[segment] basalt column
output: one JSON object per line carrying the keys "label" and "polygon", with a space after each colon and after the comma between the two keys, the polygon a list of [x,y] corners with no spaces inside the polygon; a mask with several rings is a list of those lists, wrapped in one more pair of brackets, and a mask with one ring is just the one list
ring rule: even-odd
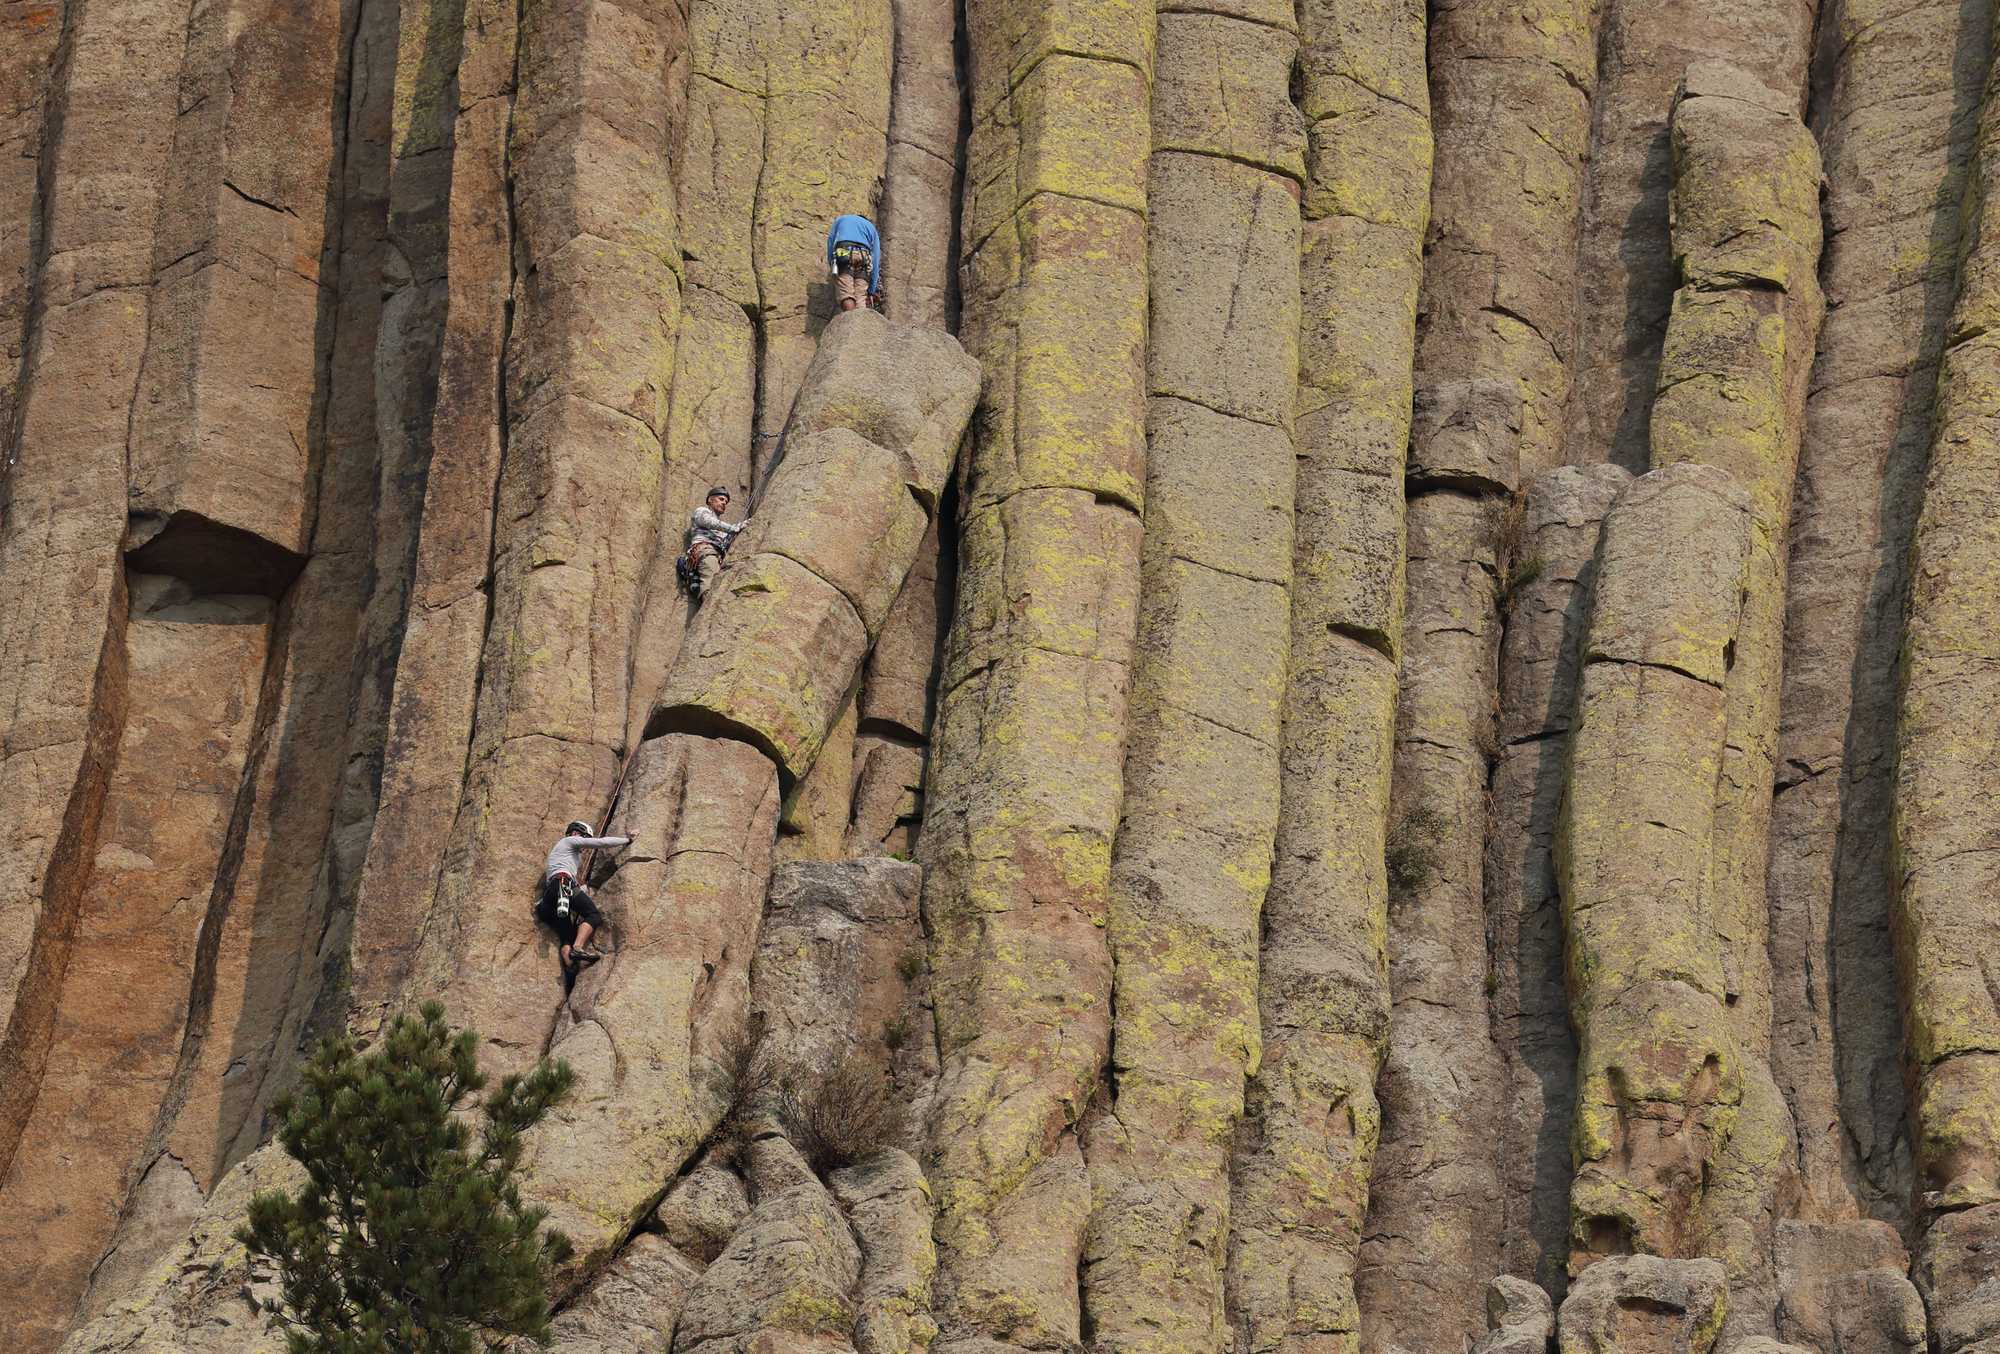
{"label": "basalt column", "polygon": [[[951,0],[892,0],[896,32],[887,168],[882,200],[883,268],[889,314],[899,323],[956,330],[958,301],[954,271],[958,234],[958,188],[962,93],[955,56],[956,6]],[[847,810],[845,854],[859,856],[910,852],[921,820],[923,783],[941,634],[952,583],[948,560],[941,580],[938,528],[951,529],[941,518],[919,554],[864,670],[848,783],[827,794]]]}
{"label": "basalt column", "polygon": [[255,717],[272,604],[262,597],[193,597],[178,579],[141,575],[132,579],[132,615],[124,638],[127,690],[134,707],[109,775],[95,866],[81,903],[77,939],[51,1040],[50,1060],[18,1151],[0,1182],[0,1200],[17,1221],[0,1239],[0,1255],[22,1279],[0,1324],[16,1349],[53,1349],[94,1266],[110,1241],[141,1150],[172,1075],[186,1017],[196,946]]}
{"label": "basalt column", "polygon": [[439,347],[438,381],[429,428],[430,450],[406,615],[393,682],[377,808],[353,905],[349,949],[349,1023],[365,1031],[380,1022],[397,999],[416,957],[408,922],[427,915],[436,896],[466,777],[482,646],[487,628],[494,533],[493,504],[504,440],[503,358],[509,327],[514,223],[506,144],[515,88],[518,6],[503,0],[462,0],[456,80],[459,99],[447,137],[451,174],[440,243],[449,296]]}
{"label": "basalt column", "polygon": [[1501,594],[1505,628],[1500,651],[1500,702],[1485,873],[1487,934],[1493,977],[1490,1013],[1505,1072],[1505,1104],[1497,1143],[1502,1199],[1502,1268],[1561,1294],[1567,1266],[1571,1120],[1575,1095],[1576,1048],[1565,997],[1563,920],[1552,851],[1563,792],[1581,646],[1602,520],[1629,475],[1615,466],[1561,467],[1536,478],[1526,490],[1518,539],[1513,543]]}
{"label": "basalt column", "polygon": [[2000,783],[2000,636],[1995,563],[2000,557],[2000,402],[2000,150],[2000,91],[1989,77],[1968,184],[1958,292],[1939,372],[1934,440],[1912,557],[1909,616],[1904,645],[1895,814],[1897,963],[1906,1015],[1922,1218],[1917,1268],[1938,1350],[1950,1354],[2000,1335],[1989,1292],[2000,1269],[2000,1012],[1991,978],[2000,955],[1988,903],[2000,878],[2000,823],[1989,810]]}
{"label": "basalt column", "polygon": [[1786,550],[1808,372],[1823,307],[1816,277],[1820,242],[1818,147],[1794,114],[1792,99],[1729,67],[1703,63],[1690,69],[1673,114],[1673,245],[1682,283],[1673,300],[1652,417],[1652,455],[1656,465],[1703,464],[1726,470],[1749,495],[1753,536],[1743,578],[1743,611],[1726,677],[1726,733],[1709,858],[1709,919],[1723,966],[1727,1011],[1741,1060],[1744,1100],[1737,1125],[1706,1186],[1703,1252],[1724,1259],[1731,1280],[1730,1337],[1771,1333],[1776,1300],[1771,1255],[1774,1213],[1796,1205],[1796,1141],[1789,1111],[1770,1071],[1772,1005],[1766,879],[1783,639]]}
{"label": "basalt column", "polygon": [[1991,7],[1938,0],[1916,5],[1878,0],[1828,0],[1822,24],[1834,52],[1814,125],[1825,155],[1827,244],[1822,274],[1829,304],[1809,393],[1792,536],[1770,881],[1775,1030],[1773,1068],[1797,1121],[1806,1216],[1827,1220],[1863,1214],[1900,1222],[1908,1217],[1912,1187],[1901,1056],[1902,1034],[1889,935],[1896,663],[1936,375],[1951,303],[1966,163],[1986,72]]}
{"label": "basalt column", "polygon": [[1606,1255],[1635,1251],[1673,1257],[1695,1253],[1702,1184],[1726,1145],[1743,1095],[1741,1066],[1725,1005],[1723,966],[1709,918],[1707,866],[1726,728],[1725,680],[1738,627],[1743,569],[1753,535],[1747,496],[1726,471],[1681,464],[1650,473],[1623,490],[1606,516],[1570,736],[1568,785],[1557,838],[1571,1016],[1580,1043],[1571,1204],[1572,1271]]}
{"label": "basalt column", "polygon": [[1280,811],[1258,963],[1262,1065],[1252,1077],[1232,1168],[1228,1312],[1241,1350],[1356,1349],[1361,1326],[1352,1283],[1380,1118],[1374,1088],[1388,1027],[1384,854],[1403,594],[1403,460],[1409,434],[1412,351],[1432,148],[1424,77],[1424,7],[1401,0],[1358,6],[1301,5],[1297,102],[1307,121],[1290,663],[1280,743]]}
{"label": "basalt column", "polygon": [[626,8],[603,0],[576,1],[524,11],[509,156],[515,267],[506,357],[503,445],[494,497],[490,590],[463,789],[409,990],[438,995],[486,1038],[497,1068],[529,1061],[541,1050],[562,995],[522,918],[521,891],[533,888],[551,821],[606,799],[624,749],[640,579],[655,546],[669,386],[678,317],[680,250],[666,151],[673,113],[667,74],[679,47],[678,13],[665,1]]}
{"label": "basalt column", "polygon": [[1285,90],[1298,43],[1284,10],[1241,18],[1162,7],[1159,11],[1148,188],[1150,272],[1145,530],[1121,820],[1112,860],[1108,931],[1114,968],[1110,1095],[1086,1120],[1085,1146],[1094,1200],[1081,1277],[1093,1350],[1220,1351],[1229,1347],[1223,1301],[1231,1143],[1260,1036],[1257,1008],[1258,922],[1278,815],[1279,739],[1288,641],[1294,459],[1291,435],[1299,339],[1300,194],[1304,130]]}
{"label": "basalt column", "polygon": [[[1431,7],[1430,57],[1437,151],[1422,299],[1412,520],[1411,623],[1397,814],[1409,822],[1402,854],[1414,865],[1431,853],[1439,866],[1402,898],[1397,990],[1411,1025],[1396,1078],[1410,1112],[1386,1125],[1405,1179],[1376,1195],[1389,1236],[1380,1250],[1382,1325],[1426,1346],[1476,1328],[1483,1266],[1552,1279],[1565,1252],[1568,1096],[1574,1056],[1560,984],[1560,924],[1546,855],[1560,793],[1561,744],[1542,741],[1567,723],[1570,680],[1556,670],[1574,662],[1574,599],[1614,482],[1565,482],[1509,516],[1505,491],[1558,462],[1575,320],[1574,260],[1596,67],[1597,0],[1526,6],[1515,0],[1465,0]],[[1494,1095],[1495,1055],[1512,1109],[1500,1153],[1470,1143],[1466,1096]],[[1453,1295],[1446,1312],[1405,1311],[1392,1292],[1397,1272],[1434,1272]],[[1514,650],[1498,707],[1493,704],[1496,610],[1517,603],[1505,633]],[[1435,1111],[1460,1139],[1427,1147],[1423,1119]],[[1443,1198],[1410,1170],[1450,1160]],[[1495,750],[1492,830],[1483,807],[1488,753]],[[1468,947],[1484,892],[1486,950]],[[1473,862],[1482,834],[1492,843],[1486,863]],[[1484,1049],[1488,1003],[1494,1056]]]}
{"label": "basalt column", "polygon": [[1484,881],[1489,761],[1494,753],[1502,575],[1527,563],[1508,556],[1509,499],[1524,470],[1556,463],[1573,323],[1572,261],[1594,64],[1595,7],[1580,3],[1536,9],[1532,23],[1516,4],[1472,3],[1439,8],[1431,40],[1438,149],[1416,362],[1416,415],[1408,474],[1409,575],[1391,828],[1398,878],[1391,880],[1389,953],[1394,1010],[1382,1082],[1383,1140],[1376,1162],[1359,1290],[1370,1345],[1440,1348],[1481,1326],[1484,1286],[1502,1266],[1502,1161],[1494,1150],[1489,1107],[1504,1096],[1506,1048],[1486,1009],[1501,974],[1488,948]]}
{"label": "basalt column", "polygon": [[[104,1251],[161,1126],[171,1120],[186,1083],[179,1070],[215,1007],[215,958],[225,930],[249,924],[250,907],[232,909],[244,858],[265,864],[240,775],[287,758],[302,815],[291,840],[299,873],[286,906],[309,911],[347,719],[345,667],[328,675],[335,711],[325,712],[278,681],[287,630],[321,595],[292,587],[314,538],[316,480],[324,448],[320,395],[331,330],[324,264],[338,268],[338,245],[324,251],[329,189],[340,190],[336,129],[345,110],[338,6],[310,7],[274,24],[248,0],[194,11],[174,38],[109,17],[118,32],[71,75],[159,59],[150,45],[168,41],[177,57],[165,102],[112,114],[94,93],[65,136],[125,138],[131,116],[157,117],[178,169],[128,195],[77,175],[90,215],[123,207],[147,271],[136,286],[94,278],[132,333],[96,332],[97,351],[78,355],[96,378],[57,397],[92,402],[99,436],[125,423],[115,442],[90,446],[90,420],[36,424],[37,371],[19,430],[21,467],[53,461],[58,499],[72,510],[97,493],[126,529],[103,551],[81,549],[61,575],[70,587],[101,576],[90,555],[117,571],[105,648],[119,647],[123,690],[74,688],[74,713],[123,724],[119,749],[93,754],[71,795],[73,831],[97,836],[73,908],[44,908],[35,968],[9,1034],[8,1055],[24,1055],[0,1096],[0,1172],[35,1250],[14,1262],[38,1270],[10,1332],[29,1349],[50,1348]],[[193,1153],[196,1190],[212,1179],[223,1125],[206,1125]],[[323,757],[300,756],[301,728],[324,714],[335,745]],[[106,975],[130,964],[152,977],[107,1006]],[[275,925],[280,970],[310,942]],[[116,1083],[76,1082],[78,1070],[103,1071],[111,1049],[121,1052]],[[41,495],[25,472],[13,478],[15,512]],[[84,969],[58,967],[71,937],[90,952]],[[64,644],[91,632],[86,610],[63,620]],[[59,1079],[40,1087],[28,1060],[44,1054]],[[101,141],[101,164],[123,164],[129,149]],[[94,463],[118,472],[110,484],[74,472]],[[147,814],[168,813],[174,826],[154,837]],[[358,607],[363,588],[335,588],[339,603]],[[58,989],[66,994],[52,1026],[40,1024]],[[8,525],[48,527],[33,510]],[[159,171],[159,154],[141,153],[141,172]],[[161,92],[142,79],[135,93],[156,101]],[[22,1106],[35,1106],[16,1151]],[[245,1057],[245,1082],[264,1070]],[[109,776],[100,805],[90,787]]]}
{"label": "basalt column", "polygon": [[13,426],[5,430],[5,503],[0,525],[0,585],[13,600],[0,670],[0,708],[11,712],[0,738],[0,768],[9,786],[0,818],[0,1004],[11,1011],[0,1048],[0,1163],[9,1159],[27,1115],[46,1052],[95,841],[96,822],[124,715],[122,625],[128,601],[118,552],[126,521],[125,451],[147,328],[145,298],[152,279],[154,223],[173,137],[179,54],[185,45],[186,8],[164,3],[113,6],[99,2],[69,14],[68,53],[52,92],[51,134],[43,148],[42,233]]}
{"label": "basalt column", "polygon": [[1145,191],[1155,13],[1119,0],[973,0],[966,13],[972,103],[963,220],[965,338],[985,370],[985,388],[963,484],[957,602],[941,682],[921,852],[943,1078],[932,1120],[929,1175],[937,1192],[939,1350],[1072,1345],[1080,1339],[1078,1267],[1091,1192],[1073,1127],[1098,1081],[1109,1041],[1111,965],[1105,933],[1112,842],[1120,810],[1128,676],[1136,618],[1146,418],[1147,273]]}
{"label": "basalt column", "polygon": [[1668,197],[1673,178],[1667,126],[1676,90],[1688,66],[1705,59],[1729,61],[1801,108],[1818,0],[1757,0],[1753,3],[1717,3],[1713,0],[1600,0],[1602,33],[1594,98],[1590,163],[1575,276],[1579,322],[1572,375],[1574,394],[1563,447],[1566,461],[1585,464],[1608,459],[1636,472],[1648,466],[1650,408],[1658,383],[1659,352],[1677,279],[1669,236]]}
{"label": "basalt column", "polygon": [[[0,445],[4,445],[13,424],[15,397],[31,301],[31,284],[42,226],[41,175],[45,120],[54,68],[58,65],[68,0],[41,0],[9,7],[0,17]],[[4,484],[13,453],[0,451],[0,486]]]}

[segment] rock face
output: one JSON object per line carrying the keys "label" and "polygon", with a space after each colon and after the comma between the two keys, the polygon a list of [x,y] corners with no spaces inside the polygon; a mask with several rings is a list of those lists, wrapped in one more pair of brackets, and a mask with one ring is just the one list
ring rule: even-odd
{"label": "rock face", "polygon": [[[2000,1342],[2000,1009],[1993,981],[2000,646],[1993,6],[1952,0],[560,0],[0,1],[0,1255],[12,1280],[0,1330],[20,1352],[275,1349],[250,1302],[268,1282],[228,1238],[254,1188],[285,1176],[267,1113],[315,1036],[440,996],[499,1074],[561,1055],[579,1087],[529,1142],[526,1188],[580,1244],[556,1288],[558,1345],[583,1350],[1181,1354],[1527,1354],[1531,1351],[1982,1351]],[[608,958],[566,983],[529,904],[552,832],[578,816],[634,838],[595,867]],[[847,210],[881,224],[887,313],[839,313],[822,251],[828,217]],[[700,607],[675,584],[687,513],[718,482],[750,523]],[[830,1153],[798,1121],[797,1095],[879,1064],[870,1139]],[[782,1066],[794,1097],[739,1095]]]}

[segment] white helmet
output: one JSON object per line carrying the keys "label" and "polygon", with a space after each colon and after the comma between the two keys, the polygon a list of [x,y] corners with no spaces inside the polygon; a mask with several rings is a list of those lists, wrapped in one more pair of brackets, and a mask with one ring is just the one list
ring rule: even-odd
{"label": "white helmet", "polygon": [[565,829],[565,836],[575,836],[590,837],[595,835],[591,827],[588,823],[579,820],[570,822]]}

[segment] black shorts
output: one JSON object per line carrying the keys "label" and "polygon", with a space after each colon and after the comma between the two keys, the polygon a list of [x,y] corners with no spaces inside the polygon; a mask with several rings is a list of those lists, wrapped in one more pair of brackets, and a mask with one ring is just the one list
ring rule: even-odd
{"label": "black shorts", "polygon": [[558,915],[557,910],[560,895],[558,879],[551,879],[545,882],[536,910],[537,919],[557,933],[563,944],[572,943],[579,925],[586,923],[597,929],[602,929],[604,923],[602,915],[588,891],[580,886],[574,888],[570,897],[569,916],[565,918]]}

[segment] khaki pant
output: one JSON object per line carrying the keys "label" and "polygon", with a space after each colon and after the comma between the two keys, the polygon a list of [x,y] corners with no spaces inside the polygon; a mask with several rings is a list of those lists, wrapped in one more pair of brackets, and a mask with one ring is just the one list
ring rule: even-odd
{"label": "khaki pant", "polygon": [[698,550],[695,554],[695,566],[699,582],[701,599],[706,600],[710,593],[711,584],[719,572],[722,562],[721,556],[712,548]]}
{"label": "khaki pant", "polygon": [[836,300],[845,310],[845,301],[851,298],[861,307],[866,307],[869,302],[868,279],[866,275],[850,275],[844,272],[837,272],[835,276]]}

